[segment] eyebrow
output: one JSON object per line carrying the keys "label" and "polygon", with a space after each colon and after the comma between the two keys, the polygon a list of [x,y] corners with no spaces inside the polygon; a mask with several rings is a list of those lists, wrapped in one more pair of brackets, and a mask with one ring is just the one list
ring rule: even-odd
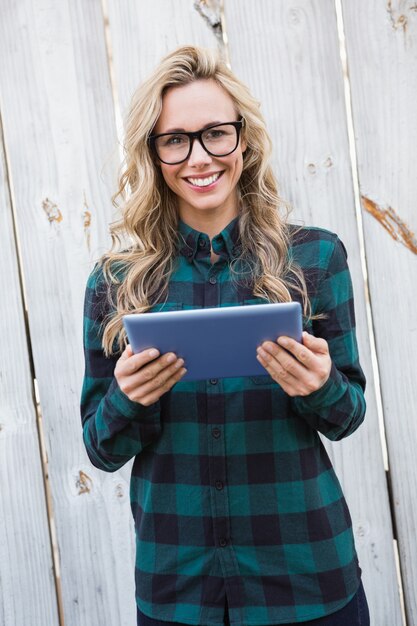
{"label": "eyebrow", "polygon": [[[187,131],[183,128],[171,128],[166,130],[162,133],[158,133],[160,134],[173,133],[178,133],[193,132],[191,131]],[[219,120],[215,120],[206,124],[200,129],[198,130],[203,130],[208,127],[219,124],[226,123]]]}

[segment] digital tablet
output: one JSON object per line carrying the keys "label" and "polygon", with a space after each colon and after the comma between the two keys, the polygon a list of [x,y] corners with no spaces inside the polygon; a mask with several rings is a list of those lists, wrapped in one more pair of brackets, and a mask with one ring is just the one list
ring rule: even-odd
{"label": "digital tablet", "polygon": [[276,341],[279,336],[286,335],[300,342],[302,337],[302,320],[301,305],[297,302],[291,302],[184,310],[124,315],[123,322],[134,354],[149,348],[157,348],[161,354],[172,352],[183,359],[187,372],[181,380],[195,380],[245,376],[266,375],[266,371],[256,359],[256,348],[266,340]]}

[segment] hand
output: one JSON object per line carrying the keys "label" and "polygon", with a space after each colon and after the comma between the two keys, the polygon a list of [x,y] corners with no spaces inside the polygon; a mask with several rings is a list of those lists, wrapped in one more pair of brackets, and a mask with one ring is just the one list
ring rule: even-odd
{"label": "hand", "polygon": [[162,395],[170,390],[183,376],[187,370],[182,367],[184,363],[183,359],[178,359],[174,353],[167,353],[161,356],[157,350],[153,349],[134,354],[129,343],[116,364],[114,374],[121,391],[131,400],[144,406],[148,406],[157,401]]}
{"label": "hand", "polygon": [[271,376],[283,389],[289,396],[307,396],[321,388],[329,378],[332,363],[327,341],[321,338],[317,338],[307,332],[303,332],[303,343],[301,344],[291,338],[282,336],[278,338],[276,343],[269,341],[264,342],[257,350],[257,359],[265,368]]}

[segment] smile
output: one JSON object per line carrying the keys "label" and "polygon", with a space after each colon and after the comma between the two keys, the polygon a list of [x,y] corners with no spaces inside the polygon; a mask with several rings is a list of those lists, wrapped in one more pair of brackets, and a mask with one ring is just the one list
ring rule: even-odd
{"label": "smile", "polygon": [[223,172],[218,172],[206,178],[194,178],[190,177],[186,178],[187,182],[188,182],[195,186],[200,187],[206,187],[210,185],[211,185],[217,181]]}

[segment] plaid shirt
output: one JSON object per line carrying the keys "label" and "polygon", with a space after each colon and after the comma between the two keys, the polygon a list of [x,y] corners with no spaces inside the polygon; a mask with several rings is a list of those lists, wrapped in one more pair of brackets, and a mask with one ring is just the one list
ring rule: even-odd
{"label": "plaid shirt", "polygon": [[[81,402],[84,441],[91,463],[105,471],[113,472],[135,456],[131,479],[131,504],[136,530],[136,601],[141,611],[153,619],[216,626],[222,624],[226,595],[231,623],[237,626],[299,622],[318,618],[342,608],[357,591],[360,577],[349,512],[338,481],[317,431],[334,441],[353,433],[363,420],[365,411],[365,379],[358,360],[352,288],[345,248],[336,235],[322,228],[292,229],[291,255],[304,271],[313,312],[327,312],[327,318],[304,326],[307,331],[328,341],[332,360],[331,376],[322,388],[306,397],[290,397],[268,375],[252,377],[180,382],[157,402],[146,408],[132,401],[120,390],[113,374],[117,356],[105,358],[102,349],[100,323],[106,310],[102,271],[96,266],[89,278],[85,296],[84,333],[86,367]],[[263,303],[248,288],[232,280],[228,262],[239,253],[238,217],[211,242],[220,259],[211,265],[209,237],[179,222],[181,241],[176,269],[170,279],[168,300],[153,310],[165,310]]]}

